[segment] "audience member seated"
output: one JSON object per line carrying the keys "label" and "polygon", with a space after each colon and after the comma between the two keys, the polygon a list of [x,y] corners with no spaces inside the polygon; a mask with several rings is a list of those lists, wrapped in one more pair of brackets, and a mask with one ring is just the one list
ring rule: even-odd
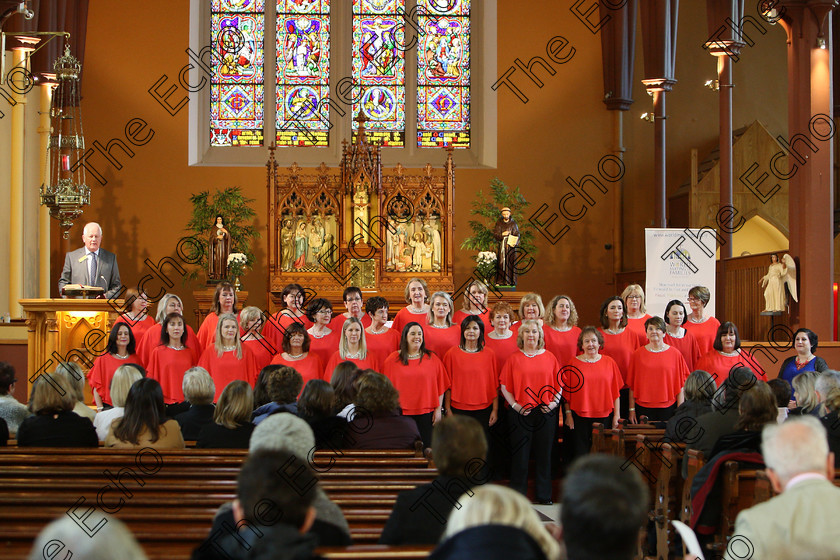
{"label": "audience member seated", "polygon": [[624,458],[595,454],[579,459],[572,467],[563,483],[563,503],[560,509],[561,535],[567,560],[587,560],[594,559],[633,560],[642,528],[646,525],[648,517],[648,490],[636,469],[624,467]]}
{"label": "audience member seated", "polygon": [[276,370],[283,366],[273,365],[264,366],[259,373],[253,389],[254,403],[254,410],[272,401],[268,395],[267,382],[268,378],[271,372]]}
{"label": "audience member seated", "polygon": [[20,425],[17,432],[18,447],[98,447],[98,439],[93,425],[89,419],[78,415],[73,412],[76,401],[73,391],[64,375],[50,375],[45,373],[38,376],[32,386],[29,406],[29,410],[33,415],[26,418]]}
{"label": "audience member seated", "polygon": [[684,385],[685,402],[678,407],[673,417],[668,420],[665,426],[665,436],[671,442],[689,442],[698,435],[695,429],[696,419],[702,415],[712,411],[711,405],[716,389],[716,385],[711,374],[702,370],[695,370],[688,377]]}
{"label": "audience member seated", "polygon": [[129,365],[122,365],[117,368],[112,377],[108,393],[113,404],[112,408],[97,413],[93,422],[99,440],[104,441],[110,430],[111,423],[116,419],[122,417],[124,413],[125,400],[132,385],[137,381],[143,377],[137,369]]}
{"label": "audience member seated", "polygon": [[[271,416],[255,428],[250,441],[249,450],[249,457],[266,452],[283,452],[288,453],[306,463],[306,458],[314,447],[314,436],[311,430],[303,420],[289,413],[280,413]],[[340,508],[328,498],[319,484],[315,484],[313,506],[316,512],[315,519],[309,532],[317,537],[317,546],[346,546],[352,544],[348,525]],[[215,535],[228,534],[235,523],[231,501],[220,507],[213,521],[213,526],[209,534],[211,539]],[[204,546],[194,552],[191,560],[229,560],[229,556],[222,554],[217,550]],[[308,480],[304,474],[294,474],[295,481]],[[289,473],[294,473],[296,469],[290,467]],[[276,475],[277,467],[271,473]]]}
{"label": "audience member seated", "polygon": [[73,412],[88,419],[93,422],[96,412],[84,403],[84,398],[85,376],[80,366],[74,362],[65,362],[58,365],[55,370],[54,377],[64,376],[70,386],[74,401]]}
{"label": "audience member seated", "polygon": [[399,394],[388,378],[378,372],[366,371],[359,376],[356,385],[355,411],[354,418],[350,423],[346,438],[348,447],[359,449],[413,449],[420,438],[420,433],[414,420],[401,414],[399,407]]}
{"label": "audience member seated", "polygon": [[801,416],[805,414],[813,414],[818,407],[819,402],[815,390],[815,385],[817,373],[813,371],[805,371],[796,376],[791,383],[794,393],[796,407],[791,410],[789,416]]}
{"label": "audience member seated", "polygon": [[16,434],[20,423],[30,414],[25,405],[17,401],[12,395],[17,381],[14,367],[10,364],[6,362],[0,362],[0,418],[5,420],[11,434]]}
{"label": "audience member seated", "polygon": [[354,400],[356,395],[356,382],[361,372],[354,362],[345,361],[338,364],[331,374],[330,384],[333,388],[335,395],[335,411],[337,415],[350,421],[353,417],[355,408]]}
{"label": "audience member seated", "polygon": [[256,409],[252,415],[253,424],[257,425],[270,415],[281,412],[288,412],[297,416],[298,412],[296,400],[303,386],[303,379],[300,373],[290,366],[282,366],[270,372],[267,382],[268,395],[272,399],[269,403]]}
{"label": "audience member seated", "polygon": [[788,406],[791,400],[792,394],[792,388],[789,382],[780,377],[768,381],[768,385],[773,393],[778,411],[777,419],[777,423],[782,423],[787,419],[789,411]]}
{"label": "audience member seated", "polygon": [[835,460],[835,467],[840,467],[840,388],[835,388],[829,392],[825,403],[828,413],[820,419],[828,434],[828,443],[830,451],[834,454]]}
{"label": "audience member seated", "polygon": [[[317,449],[340,449],[345,447],[345,435],[347,428],[347,420],[333,414],[335,393],[331,385],[323,380],[309,380],[304,388],[298,401],[298,415],[307,422],[314,432]],[[343,324],[351,323],[349,320]]]}
{"label": "audience member seated", "polygon": [[228,448],[247,449],[251,435],[255,427],[250,420],[253,409],[253,393],[249,384],[241,380],[231,382],[225,387],[216,406],[213,418],[213,422],[202,427],[197,438],[196,448]]}
{"label": "audience member seated", "polygon": [[161,384],[150,378],[143,378],[133,384],[126,398],[124,416],[113,421],[110,430],[105,440],[105,446],[119,448],[150,447],[154,449],[181,449],[186,447],[178,424],[174,419],[166,419]]}
{"label": "audience member seated", "polygon": [[765,427],[762,434],[762,451],[771,485],[780,495],[742,511],[737,516],[734,534],[728,545],[725,557],[730,560],[741,558],[840,558],[840,489],[831,482],[834,477],[834,459],[828,449],[826,431],[817,419],[806,416],[792,419],[780,425],[774,423]]}
{"label": "audience member seated", "polygon": [[472,497],[473,487],[486,482],[486,477],[478,479],[484,471],[487,446],[483,427],[475,418],[463,415],[451,415],[434,425],[432,440],[432,457],[439,474],[432,483],[421,485],[412,490],[401,492],[379,540],[380,544],[436,544],[446,528],[446,520],[453,509],[463,507],[457,500],[463,493]]}
{"label": "audience member seated", "polygon": [[315,558],[314,550],[319,544],[317,537],[309,532],[316,518],[316,511],[313,505],[317,492],[314,486],[302,485],[308,481],[316,482],[315,473],[303,457],[286,451],[271,451],[267,450],[251,454],[244,464],[238,477],[237,496],[232,505],[232,522],[227,530],[214,531],[208,539],[193,552],[192,559],[224,558],[228,560],[261,560],[276,559],[299,560]]}
{"label": "audience member seated", "polygon": [[213,423],[215,408],[213,403],[216,392],[215,383],[207,370],[201,367],[193,367],[185,372],[182,384],[182,389],[185,399],[190,405],[189,409],[176,415],[174,419],[179,425],[184,440],[193,441],[197,440],[201,429]]}
{"label": "audience member seated", "polygon": [[458,500],[462,507],[453,511],[447,523],[444,539],[428,558],[432,560],[459,560],[469,558],[479,558],[483,560],[560,560],[560,546],[543,525],[536,512],[526,498],[509,488],[488,484],[475,490],[473,494],[464,494]]}
{"label": "audience member seated", "polygon": [[722,453],[729,453],[735,451],[755,452],[760,454],[761,433],[765,425],[772,422],[776,422],[778,414],[775,397],[766,382],[758,382],[754,386],[742,394],[739,403],[739,420],[735,423],[733,432],[721,436],[713,447],[707,460],[711,459]]}
{"label": "audience member seated", "polygon": [[817,374],[814,385],[814,391],[818,404],[813,412],[818,418],[823,416],[828,413],[824,404],[828,394],[834,389],[840,387],[840,373],[833,370],[827,370]]}
{"label": "audience member seated", "polygon": [[86,527],[68,515],[62,515],[42,529],[35,541],[27,560],[63,559],[84,560],[147,560],[147,556],[132,533],[121,520],[101,511],[96,511],[97,522],[102,524],[101,530],[97,530],[95,538],[91,537]]}

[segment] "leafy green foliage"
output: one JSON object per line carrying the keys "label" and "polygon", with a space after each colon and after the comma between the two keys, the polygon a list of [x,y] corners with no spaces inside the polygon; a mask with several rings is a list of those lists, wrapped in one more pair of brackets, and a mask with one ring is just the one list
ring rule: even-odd
{"label": "leafy green foliage", "polygon": [[472,203],[471,215],[479,217],[483,220],[470,220],[468,223],[472,231],[472,235],[466,238],[461,244],[461,249],[484,251],[496,251],[498,242],[493,236],[493,228],[501,214],[500,209],[504,207],[510,207],[512,218],[516,221],[520,231],[520,248],[532,255],[537,254],[538,250],[534,242],[535,237],[534,226],[525,218],[525,212],[530,203],[524,197],[521,193],[519,187],[509,187],[497,177],[490,182],[490,197],[486,196],[481,189],[476,194],[476,198]]}
{"label": "leafy green foliage", "polygon": [[252,223],[257,214],[249,205],[256,200],[245,197],[240,186],[233,186],[215,192],[211,195],[207,190],[190,196],[193,209],[192,217],[185,228],[193,236],[202,242],[198,244],[190,244],[193,254],[189,255],[191,262],[196,262],[196,267],[188,272],[184,279],[185,283],[198,279],[199,273],[208,271],[208,243],[215,227],[216,215],[223,215],[225,228],[229,231],[231,240],[230,253],[240,252],[247,256],[247,266],[251,266],[256,260],[251,248],[252,240],[259,238],[260,234]]}

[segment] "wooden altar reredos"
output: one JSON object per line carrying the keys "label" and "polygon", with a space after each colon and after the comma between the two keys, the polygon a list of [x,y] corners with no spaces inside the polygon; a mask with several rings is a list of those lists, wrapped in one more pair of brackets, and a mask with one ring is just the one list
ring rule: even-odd
{"label": "wooden altar reredos", "polygon": [[429,164],[418,173],[409,173],[400,163],[387,175],[382,174],[381,146],[368,142],[364,129],[364,122],[360,121],[359,131],[353,143],[343,141],[342,158],[339,168],[330,168],[324,163],[308,174],[294,162],[286,173],[279,174],[273,145],[267,162],[268,217],[268,302],[273,312],[281,302],[280,293],[288,283],[298,283],[307,289],[307,298],[324,297],[337,304],[345,287],[356,286],[368,294],[385,296],[393,307],[404,303],[404,290],[408,278],[421,277],[428,283],[430,291],[454,291],[453,262],[453,209],[454,171],[452,149],[448,147],[442,175]]}

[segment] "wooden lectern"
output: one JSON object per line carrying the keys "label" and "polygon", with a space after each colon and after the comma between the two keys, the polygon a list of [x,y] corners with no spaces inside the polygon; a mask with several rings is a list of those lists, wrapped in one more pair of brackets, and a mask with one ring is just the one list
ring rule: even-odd
{"label": "wooden lectern", "polygon": [[35,378],[43,372],[52,372],[59,363],[65,361],[75,361],[86,371],[90,369],[95,358],[105,352],[109,333],[123,306],[123,300],[91,299],[21,299],[20,304],[24,309],[28,334],[28,352],[27,395]]}

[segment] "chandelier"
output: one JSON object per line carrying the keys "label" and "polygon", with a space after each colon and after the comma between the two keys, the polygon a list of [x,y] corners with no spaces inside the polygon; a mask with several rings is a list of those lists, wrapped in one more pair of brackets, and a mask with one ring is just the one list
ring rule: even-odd
{"label": "chandelier", "polygon": [[46,160],[48,168],[45,174],[47,184],[41,184],[40,195],[41,203],[49,208],[50,215],[59,220],[65,239],[69,238],[69,231],[75,220],[83,213],[83,207],[90,203],[90,189],[85,180],[85,169],[81,162],[85,147],[81,116],[80,95],[80,79],[81,63],[70,52],[69,44],[65,44],[64,55],[57,58],[54,67],[57,83],[52,98],[50,112],[50,134]]}

